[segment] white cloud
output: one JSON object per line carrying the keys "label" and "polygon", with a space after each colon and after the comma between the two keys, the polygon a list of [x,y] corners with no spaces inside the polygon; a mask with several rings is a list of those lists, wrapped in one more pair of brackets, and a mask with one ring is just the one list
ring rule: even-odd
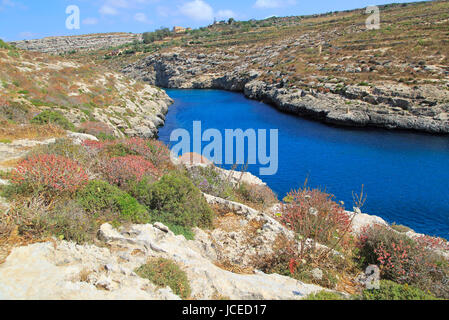
{"label": "white cloud", "polygon": [[134,20],[138,22],[145,23],[150,23],[150,22],[147,17],[146,14],[139,12],[134,15]]}
{"label": "white cloud", "polygon": [[108,5],[104,5],[100,8],[99,12],[103,15],[116,15],[118,14],[118,10],[114,7]]}
{"label": "white cloud", "polygon": [[296,4],[296,1],[294,0],[257,0],[255,4],[254,5],[255,8],[264,9],[270,9],[283,7],[287,6],[291,6]]}
{"label": "white cloud", "polygon": [[22,9],[22,10],[27,8],[27,7],[19,2],[10,0],[0,0],[0,11],[2,11],[8,8],[15,8]]}
{"label": "white cloud", "polygon": [[211,6],[202,0],[194,0],[186,3],[179,8],[181,13],[186,16],[194,20],[201,21],[209,21],[213,20],[214,16],[214,12]]}
{"label": "white cloud", "polygon": [[6,6],[13,7],[17,4],[16,3],[10,0],[2,0],[1,3],[1,5]]}
{"label": "white cloud", "polygon": [[238,16],[231,10],[220,10],[215,14],[217,19],[221,20],[225,20],[231,18],[235,18]]}
{"label": "white cloud", "polygon": [[87,18],[83,20],[82,23],[86,25],[94,25],[98,24],[99,20],[98,22],[98,19],[94,18]]}
{"label": "white cloud", "polygon": [[[114,16],[121,15],[126,10],[142,10],[146,6],[150,4],[154,4],[159,2],[161,0],[104,0],[100,3],[102,4],[99,10],[100,14],[105,15]],[[138,17],[142,18],[140,14]]]}

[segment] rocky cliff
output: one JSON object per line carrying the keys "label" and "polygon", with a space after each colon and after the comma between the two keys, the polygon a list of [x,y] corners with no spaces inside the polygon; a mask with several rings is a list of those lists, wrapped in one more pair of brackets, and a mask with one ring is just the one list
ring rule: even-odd
{"label": "rocky cliff", "polygon": [[142,41],[142,34],[122,33],[108,33],[104,34],[94,34],[78,36],[47,37],[42,39],[17,41],[9,43],[19,48],[25,50],[36,51],[46,53],[63,53],[73,51],[95,50],[105,48],[114,47],[135,41]]}
{"label": "rocky cliff", "polygon": [[[241,56],[228,55],[224,50],[217,49],[213,54],[207,55],[175,48],[167,52],[155,54],[125,67],[122,71],[127,75],[154,85],[170,88],[209,88],[230,90],[243,92],[248,98],[255,99],[269,103],[283,111],[333,124],[349,126],[369,126],[393,129],[406,129],[445,134],[449,133],[449,91],[443,87],[427,84],[412,87],[391,81],[379,82],[371,86],[361,85],[346,85],[342,82],[331,81],[324,83],[321,90],[314,88],[305,89],[285,87],[282,79],[279,83],[269,83],[261,79],[262,71],[251,68],[251,61],[263,59],[263,64],[269,64],[281,47],[294,47],[295,43],[285,43],[266,47],[261,51],[247,49]],[[282,77],[280,71],[277,76]]]}
{"label": "rocky cliff", "polygon": [[110,134],[119,137],[126,135],[150,138],[157,135],[158,127],[164,124],[165,115],[172,101],[164,91],[151,85],[127,78],[123,74],[111,71],[96,65],[70,61],[60,57],[25,51],[9,51],[0,49],[0,81],[2,85],[0,92],[0,119],[5,118],[19,123],[26,122],[43,111],[51,111],[60,113],[66,117],[70,123],[77,127],[87,123],[101,122],[109,127]]}

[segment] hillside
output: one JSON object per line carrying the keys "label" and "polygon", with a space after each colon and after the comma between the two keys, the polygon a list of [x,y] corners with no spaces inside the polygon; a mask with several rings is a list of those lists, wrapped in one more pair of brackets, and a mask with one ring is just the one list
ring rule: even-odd
{"label": "hillside", "polygon": [[449,134],[448,45],[449,1],[382,6],[382,29],[374,31],[364,30],[366,15],[360,10],[301,17],[272,18],[261,21],[229,21],[181,34],[172,34],[153,43],[132,42],[113,47],[116,37],[133,40],[134,35],[116,34],[57,37],[16,43],[17,47],[0,42],[0,299],[45,299],[274,300],[420,300],[449,299],[449,242],[445,239],[419,234],[404,225],[389,224],[381,218],[362,213],[366,197],[363,187],[360,193],[353,193],[353,213],[325,190],[304,185],[281,199],[260,179],[241,169],[225,170],[205,161],[201,155],[190,154],[174,159],[169,148],[156,138],[172,100],[160,87],[179,88],[216,88],[243,92],[247,97],[271,103],[280,110],[334,124],[404,129]]}
{"label": "hillside", "polygon": [[50,37],[33,40],[27,40],[11,42],[10,44],[20,49],[48,53],[69,53],[81,50],[90,50],[107,49],[113,46],[117,46],[136,41],[142,41],[142,35],[129,33],[108,33],[104,34],[96,34],[76,36]]}
{"label": "hillside", "polygon": [[99,122],[108,127],[108,133],[119,137],[125,135],[151,137],[157,134],[157,127],[162,124],[171,100],[162,90],[126,77],[120,74],[95,65],[71,61],[60,57],[18,50],[13,48],[0,49],[0,119],[20,123],[27,123],[31,121],[45,121],[45,117],[60,114],[66,118],[65,129],[88,129],[90,124]]}
{"label": "hillside", "polygon": [[449,61],[448,53],[449,1],[435,1],[409,4],[381,6],[381,30],[367,30],[365,26],[365,9],[311,16],[279,18],[256,21],[222,23],[176,35],[148,44],[128,44],[115,49],[97,51],[95,55],[81,52],[71,55],[72,59],[89,59],[115,70],[121,70],[132,77],[142,79],[158,86],[176,88],[216,88],[241,91],[251,98],[266,101],[285,111],[339,125],[366,126],[407,129],[437,133],[449,133]]}

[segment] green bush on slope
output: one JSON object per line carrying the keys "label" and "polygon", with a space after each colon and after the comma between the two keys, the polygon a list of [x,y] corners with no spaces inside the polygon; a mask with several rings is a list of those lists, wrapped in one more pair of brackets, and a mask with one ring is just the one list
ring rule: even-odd
{"label": "green bush on slope", "polygon": [[189,229],[195,227],[209,227],[212,222],[213,213],[200,191],[193,184],[187,177],[177,172],[173,172],[162,177],[158,182],[151,184],[144,180],[132,187],[130,193],[141,203],[147,207],[151,214],[151,220],[154,222],[160,222],[168,225],[185,227]]}
{"label": "green bush on slope", "polygon": [[69,130],[74,131],[75,129],[74,125],[66,118],[60,113],[55,111],[45,110],[40,113],[30,121],[31,123],[38,124],[48,124],[53,123],[58,125],[67,130]]}
{"label": "green bush on slope", "polygon": [[111,213],[120,213],[119,218],[131,221],[135,223],[147,223],[149,220],[149,216],[147,210],[143,206],[139,204],[137,200],[122,190],[103,181],[94,180],[89,182],[87,186],[77,193],[77,202],[90,214]]}
{"label": "green bush on slope", "polygon": [[380,280],[380,289],[373,289],[371,290],[365,289],[359,299],[366,300],[436,300],[437,298],[431,294],[423,291],[415,287],[407,285],[401,285],[389,280]]}
{"label": "green bush on slope", "polygon": [[161,258],[155,258],[150,260],[144,265],[139,268],[135,271],[140,277],[145,278],[149,280],[160,287],[164,287],[168,286],[172,289],[174,293],[185,299],[190,296],[191,292],[189,281],[185,272],[172,260]]}

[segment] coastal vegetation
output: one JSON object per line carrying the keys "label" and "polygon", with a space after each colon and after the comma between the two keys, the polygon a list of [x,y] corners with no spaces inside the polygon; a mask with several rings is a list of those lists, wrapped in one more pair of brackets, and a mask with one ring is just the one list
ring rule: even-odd
{"label": "coastal vegetation", "polygon": [[185,272],[173,261],[166,259],[160,258],[158,259],[151,259],[147,263],[136,270],[137,274],[142,277],[148,279],[155,284],[163,288],[168,286],[172,289],[174,293],[185,299],[190,298],[191,290],[188,278]]}
{"label": "coastal vegetation", "polygon": [[[129,262],[132,256],[145,257],[134,272],[160,288],[168,287],[183,299],[191,298],[192,289],[185,261],[198,254],[189,245],[201,243],[201,248],[217,268],[242,275],[253,275],[259,270],[266,274],[276,274],[327,289],[307,296],[308,300],[420,300],[449,299],[449,244],[445,239],[417,234],[405,226],[367,223],[359,230],[354,229],[354,218],[361,213],[365,196],[354,194],[354,212],[348,212],[332,194],[306,186],[292,191],[281,201],[267,185],[243,179],[244,170],[226,170],[213,166],[189,166],[173,160],[167,146],[151,137],[162,120],[168,97],[160,90],[112,71],[139,59],[137,53],[150,54],[180,47],[202,59],[214,52],[227,51],[224,60],[241,62],[250,50],[260,51],[267,44],[282,40],[285,34],[306,41],[292,49],[289,45],[270,57],[272,64],[266,65],[254,57],[251,68],[263,71],[260,80],[287,88],[314,90],[314,94],[329,93],[326,82],[336,79],[335,92],[346,94],[347,85],[356,84],[370,88],[373,82],[396,78],[413,85],[432,80],[439,84],[443,83],[441,73],[425,70],[420,57],[427,56],[426,64],[448,65],[448,58],[442,54],[448,46],[445,24],[429,23],[446,19],[447,1],[414,5],[384,7],[386,28],[378,32],[351,32],[355,22],[359,27],[365,19],[358,10],[304,17],[270,18],[260,21],[227,21],[179,34],[163,29],[143,34],[143,41],[92,52],[73,52],[62,57],[22,51],[0,40],[0,146],[5,150],[0,161],[0,265],[9,254],[12,248],[34,243],[71,241],[78,249],[85,244],[107,250],[121,250],[114,242],[120,235],[129,244],[137,246],[145,234],[135,226],[140,225],[162,238],[167,237],[176,245],[185,243],[189,254],[188,259],[168,259],[167,250],[152,243],[144,248],[158,257],[149,257],[136,248],[117,259]],[[366,271],[371,265],[379,269],[380,283],[379,289],[367,289]],[[360,72],[347,72],[334,65],[345,63],[347,55],[364,64]],[[323,45],[314,42],[319,35],[335,29]],[[110,50],[126,49],[122,54],[105,59]],[[114,227],[112,241],[106,242],[108,226]],[[400,68],[389,59],[415,64]],[[100,281],[95,281],[95,288],[109,288]],[[422,24],[432,36],[423,38]],[[103,269],[113,270],[116,266],[102,264]],[[79,277],[88,282],[88,274]],[[417,17],[418,10],[426,13]]]}
{"label": "coastal vegetation", "polygon": [[[11,171],[2,174],[2,178],[10,180],[10,184],[2,187],[2,195],[10,202],[11,208],[1,216],[1,235],[5,242],[13,233],[20,238],[35,241],[51,236],[80,243],[95,243],[97,231],[103,223],[109,222],[116,226],[132,223],[140,224],[162,222],[172,231],[193,240],[195,236],[195,227],[212,231],[223,216],[222,210],[208,204],[202,196],[202,192],[233,201],[240,201],[251,207],[265,210],[277,202],[276,197],[267,186],[252,186],[240,181],[237,185],[212,167],[196,167],[188,169],[171,163],[168,148],[156,140],[137,138],[113,138],[98,140],[86,140],[80,145],[66,138],[58,138],[55,142],[33,148]],[[352,216],[328,193],[305,186],[299,190],[293,190],[283,201],[273,217],[296,235],[293,239],[280,237],[274,242],[272,254],[254,256],[249,267],[269,273],[276,273],[334,290],[346,292],[358,299],[411,299],[449,298],[446,282],[449,272],[449,263],[437,250],[448,250],[445,240],[429,237],[411,238],[386,226],[368,226],[359,234],[353,233],[351,228]],[[158,261],[140,268],[138,272],[162,287],[172,275],[180,271],[168,262]],[[373,264],[379,266],[382,283],[380,291],[363,291],[355,279],[367,266]],[[184,296],[189,296],[184,277],[180,275],[178,280],[168,285]],[[62,127],[65,123],[41,121],[30,125],[46,130],[50,126]],[[308,298],[313,299],[341,298],[323,293]],[[254,224],[256,235],[261,225]],[[227,265],[237,271],[237,265]],[[97,134],[102,138],[101,129]]]}

